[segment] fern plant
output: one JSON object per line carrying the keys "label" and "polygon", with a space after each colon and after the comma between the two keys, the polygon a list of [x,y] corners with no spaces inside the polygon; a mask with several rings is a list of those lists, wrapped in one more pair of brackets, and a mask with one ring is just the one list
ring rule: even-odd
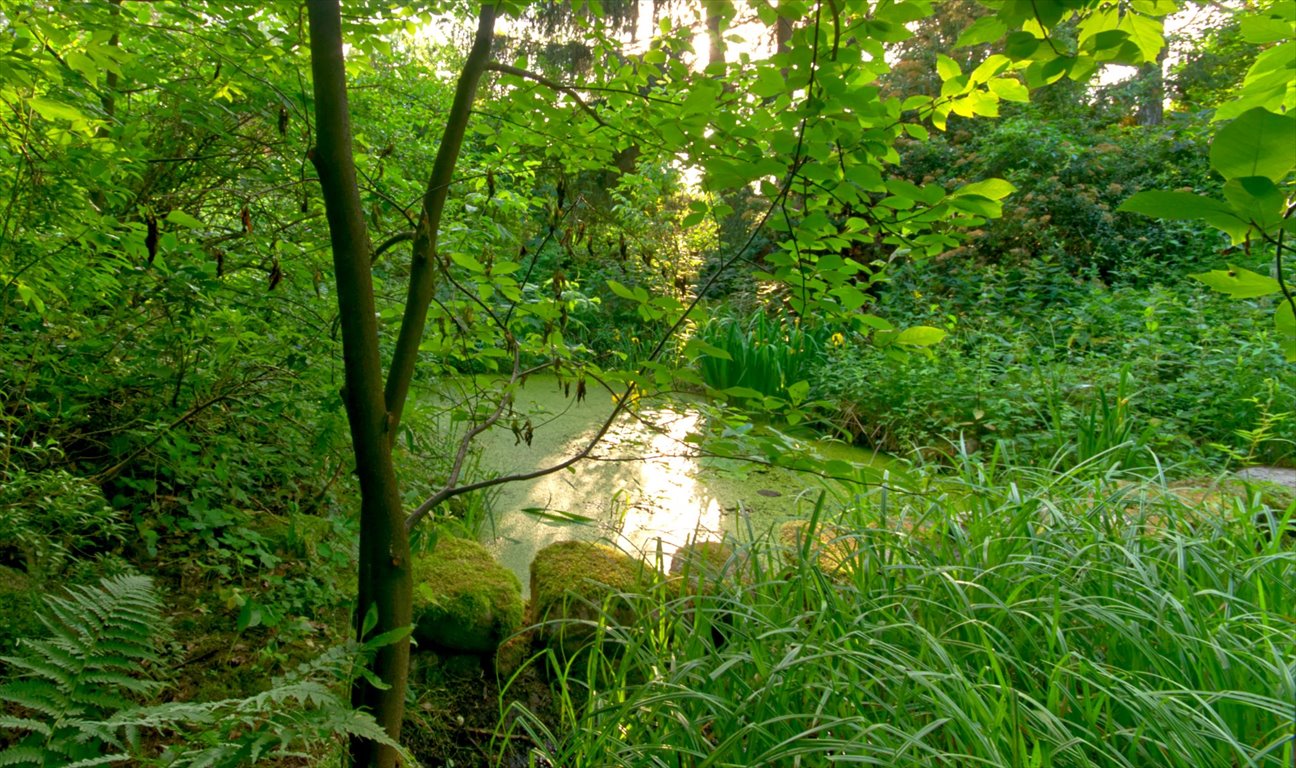
{"label": "fern plant", "polygon": [[101,580],[99,587],[72,587],[66,597],[47,597],[41,622],[51,635],[44,639],[23,639],[15,655],[1,658],[17,679],[0,687],[0,729],[18,733],[17,742],[0,752],[0,766],[86,768],[129,760],[128,747],[104,718],[136,700],[155,694],[163,685],[140,672],[161,662],[159,650],[169,637],[169,629],[162,617],[162,606],[150,578],[125,575]]}
{"label": "fern plant", "polygon": [[[16,741],[0,752],[0,768],[87,768],[126,762],[164,765],[170,768],[239,768],[268,758],[311,757],[351,736],[397,746],[369,714],[352,710],[342,693],[357,673],[375,679],[364,667],[378,648],[398,639],[407,629],[336,647],[272,683],[270,690],[247,697],[200,703],[173,702],[143,707],[137,702],[155,695],[164,685],[144,674],[150,666],[158,668],[170,631],[151,579],[140,576],[122,576],[102,580],[99,587],[74,587],[65,598],[48,597],[41,621],[52,636],[45,639],[23,639],[15,656],[0,657],[16,679],[0,687],[0,739],[5,731],[16,735]],[[148,756],[138,736],[152,732],[177,745]],[[406,752],[397,747],[407,764],[415,764]]]}
{"label": "fern plant", "polygon": [[353,640],[330,649],[317,658],[302,664],[293,672],[272,682],[270,690],[252,696],[197,704],[175,703],[124,711],[112,719],[110,726],[130,733],[141,729],[169,734],[180,746],[167,749],[159,761],[168,768],[240,768],[270,758],[297,757],[319,764],[321,752],[331,745],[341,748],[349,738],[357,737],[395,747],[406,765],[418,765],[414,758],[389,737],[370,714],[352,709],[338,689],[345,690],[356,672],[376,680],[363,666],[379,647],[395,640],[401,633],[390,633],[361,644]]}

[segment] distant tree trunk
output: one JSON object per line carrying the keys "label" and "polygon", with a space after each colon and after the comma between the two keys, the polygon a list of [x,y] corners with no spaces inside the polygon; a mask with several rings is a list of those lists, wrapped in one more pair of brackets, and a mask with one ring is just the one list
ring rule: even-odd
{"label": "distant tree trunk", "polygon": [[729,2],[709,1],[704,3],[706,24],[709,44],[707,67],[715,65],[723,65],[725,61],[725,42],[723,36],[723,29],[727,13],[731,11]]}
{"label": "distant tree trunk", "polygon": [[[346,88],[342,33],[338,0],[308,0],[317,133],[313,159],[320,178],[331,239],[343,345],[345,383],[342,395],[347,411],[361,495],[357,627],[371,610],[376,611],[375,631],[381,632],[411,625],[412,584],[408,541],[390,449],[389,422],[384,396],[367,230],[356,181]],[[373,671],[387,686],[380,690],[359,677],[353,691],[353,704],[370,712],[393,739],[399,739],[409,664],[409,637],[378,649]],[[396,764],[396,752],[366,740],[355,739],[350,747],[355,766],[390,768]]]}
{"label": "distant tree trunk", "polygon": [[785,53],[791,40],[793,29],[791,20],[779,14],[775,25],[776,53]]}
{"label": "distant tree trunk", "polygon": [[1143,126],[1154,126],[1162,124],[1163,117],[1165,92],[1163,66],[1167,53],[1167,46],[1163,46],[1155,61],[1147,63],[1141,66],[1137,75],[1140,86],[1140,98],[1136,115],[1136,122]]}
{"label": "distant tree trunk", "polygon": [[[119,75],[114,71],[108,68],[105,72],[105,80],[101,98],[101,104],[105,121],[96,131],[96,136],[101,139],[110,138],[112,131],[111,126],[116,117],[116,95],[119,85]],[[108,42],[108,47],[117,48],[120,44],[120,35],[115,26],[119,21],[122,0],[109,0],[109,13],[115,24]],[[92,204],[102,212],[106,212],[107,204],[107,196],[103,189],[95,189],[90,192]]]}

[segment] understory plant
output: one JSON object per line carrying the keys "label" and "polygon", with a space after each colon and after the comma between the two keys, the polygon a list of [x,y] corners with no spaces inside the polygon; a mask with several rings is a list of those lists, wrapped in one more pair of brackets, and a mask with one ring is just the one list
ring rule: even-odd
{"label": "understory plant", "polygon": [[[0,690],[0,765],[39,768],[80,768],[119,764],[214,768],[250,765],[271,758],[318,756],[345,737],[356,736],[391,743],[369,714],[352,709],[340,691],[351,676],[368,673],[363,666],[376,647],[392,640],[382,636],[337,647],[275,681],[267,691],[250,696],[212,702],[149,704],[166,687],[165,672],[171,657],[171,631],[163,613],[163,602],[151,579],[135,574],[102,579],[97,587],[73,587],[65,597],[48,597],[40,619],[49,636],[21,641],[15,654],[0,658],[0,672],[6,681]],[[157,749],[158,740],[179,745]]]}
{"label": "understory plant", "polygon": [[768,397],[786,398],[790,387],[806,380],[816,358],[823,348],[823,334],[809,330],[788,317],[772,316],[759,309],[750,315],[724,314],[708,319],[698,330],[697,339],[722,352],[701,357],[700,366],[704,382],[715,389],[741,388]]}
{"label": "understory plant", "polygon": [[[994,466],[963,455],[960,470],[924,494],[882,488],[858,500],[832,522],[815,515],[799,540],[759,537],[714,578],[687,591],[665,585],[648,594],[624,596],[641,608],[632,627],[606,621],[596,644],[575,660],[545,659],[561,698],[562,721],[553,729],[525,716],[515,724],[535,746],[536,759],[563,766],[834,765],[943,766],[947,765],[1222,768],[1290,765],[1295,756],[1292,704],[1296,697],[1296,642],[1287,608],[1296,601],[1296,551],[1251,525],[1258,501],[1213,494],[1185,495],[1154,483]],[[1294,508],[1266,510],[1290,522]]]}
{"label": "understory plant", "polygon": [[832,431],[883,450],[897,452],[964,441],[968,446],[1009,447],[1019,461],[1049,464],[1082,462],[1100,446],[1130,442],[1125,465],[1150,463],[1149,448],[1164,463],[1214,470],[1227,461],[1288,465],[1296,456],[1296,398],[1296,368],[1284,361],[1277,339],[1265,329],[1269,308],[1204,294],[1186,278],[1163,286],[1108,285],[1040,267],[1033,270],[950,264],[941,271],[899,270],[883,296],[889,315],[904,323],[924,323],[949,327],[950,336],[932,352],[897,360],[866,346],[830,346],[811,374],[811,396],[822,403],[821,420]]}

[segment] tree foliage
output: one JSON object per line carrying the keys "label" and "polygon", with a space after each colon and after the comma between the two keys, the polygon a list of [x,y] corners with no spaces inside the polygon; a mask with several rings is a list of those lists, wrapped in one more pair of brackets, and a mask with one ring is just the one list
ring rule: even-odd
{"label": "tree foliage", "polygon": [[[511,479],[471,475],[472,438],[505,423],[526,429],[510,398],[529,375],[550,370],[584,393],[605,386],[615,397],[602,432],[643,393],[682,384],[717,393],[739,383],[749,400],[800,419],[809,385],[787,379],[791,359],[773,363],[767,392],[730,372],[772,351],[744,348],[751,335],[725,340],[706,300],[740,271],[817,349],[846,337],[901,358],[939,343],[947,329],[888,318],[876,295],[897,266],[980,250],[992,261],[1037,254],[1045,238],[1081,273],[1141,247],[1152,260],[1169,248],[1148,244],[1181,222],[1135,237],[1111,208],[1136,188],[1186,179],[1149,170],[1178,150],[1157,144],[1145,168],[1088,145],[1056,173],[1030,163],[1076,148],[1063,131],[1035,131],[1031,94],[1064,100],[1105,65],[1160,63],[1171,0],[945,3],[916,0],[655,4],[651,38],[627,42],[640,28],[641,3],[382,3],[238,4],[208,3],[4,3],[0,56],[0,326],[13,342],[0,351],[0,469],[5,480],[38,477],[41,445],[61,444],[67,465],[100,484],[115,510],[130,509],[144,551],[172,545],[238,550],[238,569],[271,562],[245,533],[255,515],[277,508],[319,511],[347,493],[355,466],[360,494],[359,612],[386,636],[408,623],[408,531],[452,502]],[[1296,358],[1296,303],[1288,286],[1296,93],[1290,4],[1273,2],[1239,15],[1238,34],[1256,54],[1238,89],[1220,103],[1208,162],[1225,182],[1215,194],[1175,189],[1137,191],[1120,209],[1177,222],[1200,220],[1275,263],[1270,276],[1236,266],[1197,277],[1236,297],[1278,296],[1273,328]],[[423,417],[441,374],[494,374],[474,401],[453,406],[463,440],[429,449]],[[389,688],[361,679],[355,702],[373,707],[393,740],[400,726],[407,646],[400,640],[378,649],[378,673]],[[467,26],[477,18],[472,46],[419,47],[431,23]],[[969,120],[1004,116],[997,128],[964,142]],[[587,445],[526,477],[567,467],[590,451]],[[357,737],[357,757],[393,757]],[[706,26],[708,51],[694,51],[694,23]],[[550,45],[527,40],[527,28],[555,38]],[[510,38],[504,46],[495,17],[508,19]]]}

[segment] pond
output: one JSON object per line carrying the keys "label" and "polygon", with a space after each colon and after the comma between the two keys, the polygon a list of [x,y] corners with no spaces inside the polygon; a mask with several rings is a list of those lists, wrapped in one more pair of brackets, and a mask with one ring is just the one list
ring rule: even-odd
{"label": "pond", "polygon": [[[663,568],[668,567],[674,550],[691,541],[719,540],[728,534],[742,538],[763,534],[779,522],[797,516],[808,516],[823,490],[840,497],[853,492],[841,484],[791,470],[732,459],[699,457],[696,445],[684,441],[690,435],[704,431],[704,415],[695,402],[677,399],[639,407],[636,413],[623,415],[587,459],[568,469],[535,479],[501,485],[490,501],[494,513],[483,533],[483,541],[501,563],[516,573],[527,590],[529,565],[537,550],[557,541],[573,539],[602,540],[653,561],[660,547]],[[529,443],[506,427],[494,428],[481,437],[486,472],[504,474],[525,472],[559,463],[587,444],[612,409],[612,396],[600,389],[578,403],[573,388],[564,388],[555,377],[532,377],[515,395],[514,410],[531,418],[533,434]],[[889,458],[835,441],[813,439],[802,446],[812,455],[876,469],[878,479],[897,467]]]}

